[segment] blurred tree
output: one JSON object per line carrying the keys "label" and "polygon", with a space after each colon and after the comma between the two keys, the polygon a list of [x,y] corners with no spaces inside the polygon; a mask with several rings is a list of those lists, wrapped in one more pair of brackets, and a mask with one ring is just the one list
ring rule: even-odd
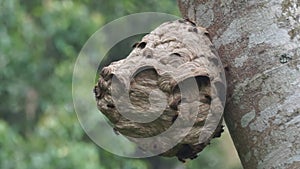
{"label": "blurred tree", "polygon": [[[106,169],[111,168],[130,169],[134,168],[141,169],[152,168],[151,162],[161,164],[161,166],[174,166],[179,163],[174,159],[167,159],[154,157],[149,160],[130,159],[118,157],[107,152],[92,144],[90,140],[86,141],[86,136],[79,123],[73,108],[71,88],[73,67],[78,54],[86,41],[102,25],[119,17],[136,12],[157,11],[179,15],[176,2],[171,0],[157,0],[151,1],[129,0],[120,1],[114,0],[107,1],[103,0],[96,1],[92,0],[65,0],[61,1],[57,0],[0,0],[0,111],[0,169],[27,169],[43,168],[47,169],[58,168],[89,168]],[[110,55],[124,57],[115,52],[111,51]],[[128,44],[121,44],[121,48],[127,48]],[[140,37],[135,37],[129,41],[134,41]],[[197,161],[202,164],[204,159]],[[113,61],[108,58],[108,62]]]}

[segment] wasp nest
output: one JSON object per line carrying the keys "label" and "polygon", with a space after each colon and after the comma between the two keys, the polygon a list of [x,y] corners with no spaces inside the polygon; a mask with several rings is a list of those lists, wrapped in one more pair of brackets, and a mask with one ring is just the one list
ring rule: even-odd
{"label": "wasp nest", "polygon": [[133,50],[126,59],[115,62],[101,70],[99,79],[94,90],[98,108],[108,119],[113,125],[115,130],[126,137],[131,141],[135,143],[142,149],[167,157],[177,156],[179,160],[184,162],[188,158],[193,159],[197,157],[197,153],[203,150],[204,147],[209,144],[210,140],[215,137],[219,137],[223,131],[221,123],[225,96],[225,81],[222,65],[214,48],[210,41],[206,30],[187,20],[178,20],[176,21],[164,23],[142,39],[139,43],[135,44]]}

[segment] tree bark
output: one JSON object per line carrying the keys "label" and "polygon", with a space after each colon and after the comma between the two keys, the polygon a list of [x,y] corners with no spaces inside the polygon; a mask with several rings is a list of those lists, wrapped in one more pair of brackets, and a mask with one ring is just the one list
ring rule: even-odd
{"label": "tree bark", "polygon": [[257,168],[268,169],[272,168],[289,169],[295,169],[300,167],[300,70],[300,0],[264,0],[260,1],[248,0],[225,1],[221,0],[179,0],[178,3],[183,16],[208,29],[213,43],[216,47],[223,63],[226,67],[226,74],[228,87],[227,102],[224,116],[242,163],[245,169],[252,169]]}

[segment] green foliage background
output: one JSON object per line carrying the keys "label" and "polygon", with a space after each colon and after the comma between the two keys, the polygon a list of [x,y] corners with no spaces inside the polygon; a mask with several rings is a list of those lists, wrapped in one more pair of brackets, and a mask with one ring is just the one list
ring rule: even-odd
{"label": "green foliage background", "polygon": [[238,168],[240,164],[227,155],[233,152],[222,147],[230,144],[228,134],[224,144],[219,140],[212,143],[214,145],[204,151],[197,160],[191,161],[186,164],[181,164],[175,159],[168,159],[160,157],[155,157],[144,159],[129,159],[116,156],[98,147],[86,136],[79,123],[73,108],[71,88],[72,80],[72,73],[75,61],[80,50],[89,37],[104,24],[125,15],[138,12],[156,11],[179,15],[177,5],[174,0],[154,0],[150,1],[142,0],[72,0],[29,0],[0,0],[0,169],[7,169],[99,169],[140,169],[163,168],[163,169],[180,167],[187,168],[202,168],[206,169],[215,168],[229,169]]}

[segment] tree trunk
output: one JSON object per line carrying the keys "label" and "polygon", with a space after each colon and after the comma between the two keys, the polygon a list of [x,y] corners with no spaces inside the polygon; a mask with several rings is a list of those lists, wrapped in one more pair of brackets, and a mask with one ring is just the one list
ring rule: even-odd
{"label": "tree trunk", "polygon": [[299,58],[300,54],[300,0],[262,0],[260,1],[248,0],[225,1],[221,0],[179,0],[179,6],[183,16],[208,29],[213,43],[216,47],[223,63],[226,67],[226,73],[228,88],[227,102],[224,116],[240,158],[245,169],[252,169],[257,168],[268,169],[272,168],[289,169],[293,169],[300,168],[300,62]]}

